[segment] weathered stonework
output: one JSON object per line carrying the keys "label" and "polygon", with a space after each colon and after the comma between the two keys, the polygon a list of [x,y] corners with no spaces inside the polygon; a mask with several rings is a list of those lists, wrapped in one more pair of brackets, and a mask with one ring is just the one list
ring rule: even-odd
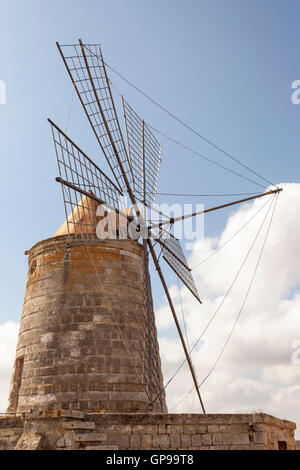
{"label": "weathered stonework", "polygon": [[[143,247],[135,241],[127,240],[97,241],[88,247],[82,242],[69,243],[68,236],[59,236],[37,243],[29,252],[29,269],[14,370],[10,392],[8,412],[55,409],[75,409],[98,412],[150,412],[148,390],[148,336],[143,275]],[[163,384],[154,316],[152,320],[153,366],[153,396],[158,396]],[[160,393],[160,399],[153,404],[153,411],[166,411],[165,395]]]}
{"label": "weathered stonework", "polygon": [[205,415],[191,414],[126,414],[122,413],[112,414],[88,414],[78,411],[55,410],[25,413],[16,418],[0,418],[0,449],[12,449],[77,450],[102,449],[118,450],[161,449],[168,450],[172,449],[185,450],[277,450],[283,445],[289,450],[296,450],[296,443],[294,437],[295,424],[288,421],[278,419],[262,413],[256,414],[209,414]]}

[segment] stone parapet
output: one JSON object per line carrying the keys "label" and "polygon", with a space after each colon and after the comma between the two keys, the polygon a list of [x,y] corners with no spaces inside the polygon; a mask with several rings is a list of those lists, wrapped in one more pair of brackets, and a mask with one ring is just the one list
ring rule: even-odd
{"label": "stone parapet", "polygon": [[252,414],[165,414],[161,413],[145,414],[119,413],[113,414],[85,413],[69,410],[37,411],[23,413],[20,417],[0,418],[0,449],[24,449],[33,450],[33,448],[48,450],[104,449],[117,450],[138,450],[142,449],[165,450],[274,450],[281,449],[296,450],[296,443],[294,433],[296,427],[294,423],[262,413]]}

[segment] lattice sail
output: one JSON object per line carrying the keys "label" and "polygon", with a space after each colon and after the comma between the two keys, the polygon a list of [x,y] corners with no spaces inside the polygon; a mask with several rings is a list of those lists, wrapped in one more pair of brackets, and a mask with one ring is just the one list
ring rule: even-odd
{"label": "lattice sail", "polygon": [[154,136],[147,125],[122,97],[124,117],[127,136],[128,147],[133,179],[133,189],[136,194],[150,206],[154,204],[156,197],[161,157],[161,146]]}
{"label": "lattice sail", "polygon": [[181,246],[179,240],[172,235],[169,232],[167,237],[160,240],[160,242],[163,246],[163,258],[172,269],[186,286],[192,293],[200,303],[202,303],[200,298],[193,278],[191,272],[191,270],[188,266],[187,261]]}
{"label": "lattice sail", "polygon": [[[51,125],[53,138],[55,147],[60,178],[67,184],[62,184],[63,196],[65,208],[67,233],[90,239],[96,238],[96,228],[102,214],[96,210],[102,202],[104,206],[102,213],[106,209],[116,211],[123,210],[122,203],[122,193],[119,189],[91,159],[53,122],[49,120]],[[58,231],[63,232],[64,226]]]}
{"label": "lattice sail", "polygon": [[57,43],[60,52],[79,98],[98,141],[117,182],[122,191],[127,186],[121,170],[122,164],[127,179],[130,184],[132,183],[132,173],[131,168],[114,103],[110,85],[102,55],[100,45],[94,44],[85,45],[80,42],[79,44],[61,46]]}

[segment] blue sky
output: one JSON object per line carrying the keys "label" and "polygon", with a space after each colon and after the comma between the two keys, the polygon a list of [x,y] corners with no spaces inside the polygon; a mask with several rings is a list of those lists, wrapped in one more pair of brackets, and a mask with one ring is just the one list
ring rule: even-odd
{"label": "blue sky", "polygon": [[[139,1],[133,0],[87,1],[1,0],[0,47],[0,80],[6,81],[7,103],[0,106],[0,150],[2,174],[1,189],[1,280],[0,322],[20,319],[28,263],[23,252],[41,239],[51,236],[61,224],[64,215],[60,190],[54,179],[58,174],[47,116],[64,128],[72,92],[72,88],[54,42],[71,43],[80,38],[87,42],[101,42],[105,60],[147,93],[207,137],[276,183],[299,181],[300,107],[291,103],[291,82],[300,78],[298,55],[300,8],[298,1],[244,0],[163,0]],[[206,193],[223,193],[256,191],[257,187],[216,168],[162,139],[163,151],[160,184],[161,192]],[[113,74],[112,80],[146,121],[217,161],[238,170],[231,162],[156,108]],[[107,167],[75,96],[67,133],[107,172]],[[230,212],[207,217],[205,221],[206,234],[211,236],[220,232]],[[186,199],[182,202],[202,202],[208,205],[225,200],[216,198]],[[157,302],[162,294],[155,282],[153,291]]]}

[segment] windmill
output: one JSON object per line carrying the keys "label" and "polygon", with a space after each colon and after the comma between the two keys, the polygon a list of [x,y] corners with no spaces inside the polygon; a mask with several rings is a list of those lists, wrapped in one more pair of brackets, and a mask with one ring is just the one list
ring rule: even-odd
{"label": "windmill", "polygon": [[[121,97],[126,136],[124,139],[112,91],[111,84],[100,46],[96,44],[84,44],[80,39],[78,44],[66,45],[57,44],[58,49],[94,134],[110,168],[113,178],[109,178],[91,158],[64,132],[49,118],[56,151],[59,173],[56,181],[61,184],[68,232],[87,241],[97,240],[97,227],[99,223],[114,218],[118,236],[130,226],[131,234],[136,239],[142,238],[144,257],[144,279],[146,302],[148,314],[148,375],[149,403],[160,398],[152,393],[153,374],[152,365],[152,348],[151,333],[153,313],[151,290],[151,283],[148,265],[148,258],[150,254],[166,295],[180,339],[202,410],[205,414],[205,409],[200,393],[195,371],[165,278],[154,245],[160,246],[165,261],[183,283],[191,292],[201,305],[201,300],[195,283],[179,240],[170,232],[176,222],[202,214],[279,192],[279,188],[250,197],[194,213],[171,218],[159,212],[160,222],[147,221],[146,211],[154,205],[156,199],[161,158],[161,147],[148,124],[136,112],[123,97]],[[132,207],[130,211],[119,202],[128,194]]]}

